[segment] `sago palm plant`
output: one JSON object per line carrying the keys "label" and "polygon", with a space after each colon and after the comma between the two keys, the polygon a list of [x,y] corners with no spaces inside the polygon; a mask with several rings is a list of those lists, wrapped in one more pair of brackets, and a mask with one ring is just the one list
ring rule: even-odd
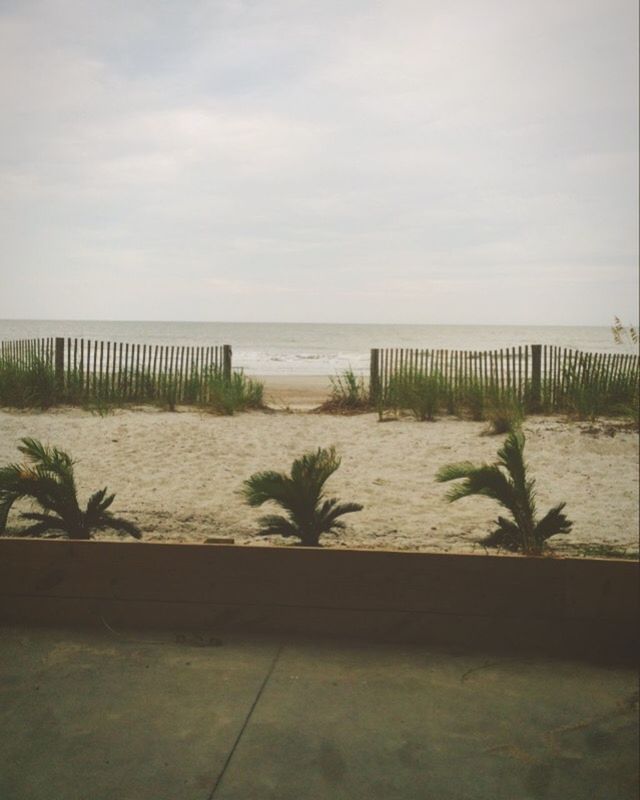
{"label": "sago palm plant", "polygon": [[337,470],[341,462],[333,447],[308,453],[293,462],[290,475],[273,471],[257,472],[244,482],[244,494],[249,505],[257,507],[271,500],[284,509],[288,516],[268,515],[260,519],[261,528],[260,535],[278,534],[287,537],[297,537],[303,546],[319,546],[319,535],[344,528],[344,523],[338,519],[342,515],[362,510],[362,506],[356,503],[341,503],[335,498],[325,498],[323,492],[324,485],[329,477]]}
{"label": "sago palm plant", "polygon": [[32,499],[41,507],[43,513],[21,512],[21,518],[34,523],[21,532],[27,535],[41,535],[56,530],[71,539],[89,539],[93,530],[112,529],[117,532],[128,534],[139,540],[141,533],[135,524],[115,516],[109,510],[115,495],[107,495],[106,487],[94,493],[90,498],[84,511],[79,506],[73,468],[74,463],[68,454],[54,447],[47,447],[35,439],[23,438],[18,449],[29,459],[27,464],[11,464],[0,469],[0,533],[5,533],[8,514],[14,502],[22,498]]}
{"label": "sago palm plant", "polygon": [[497,547],[512,551],[521,551],[528,554],[540,554],[550,536],[570,532],[572,524],[563,513],[564,502],[550,509],[542,519],[536,520],[535,493],[535,481],[527,475],[528,467],[524,460],[525,437],[521,431],[511,432],[498,454],[499,459],[495,464],[475,466],[469,462],[447,465],[438,471],[436,479],[441,482],[462,479],[446,496],[451,503],[467,496],[480,495],[494,499],[510,512],[512,520],[499,516],[497,520],[497,528],[481,543],[491,547]]}

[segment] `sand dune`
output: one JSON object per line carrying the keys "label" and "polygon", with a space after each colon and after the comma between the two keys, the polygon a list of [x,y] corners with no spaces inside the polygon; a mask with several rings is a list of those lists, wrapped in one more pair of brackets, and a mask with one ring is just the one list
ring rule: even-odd
{"label": "sand dune", "polygon": [[[240,493],[242,481],[257,469],[287,469],[293,459],[312,447],[335,445],[342,456],[342,466],[326,485],[330,493],[365,506],[362,512],[345,517],[349,528],[338,537],[325,537],[326,544],[338,546],[465,552],[477,550],[476,540],[489,531],[498,507],[486,498],[469,498],[449,506],[444,499],[447,487],[433,480],[439,466],[456,460],[492,460],[503,438],[483,435],[484,424],[448,419],[422,424],[408,418],[380,425],[375,414],[347,417],[285,412],[256,412],[229,417],[218,417],[187,410],[171,413],[152,410],[118,411],[103,418],[78,409],[62,409],[44,413],[0,412],[0,464],[16,459],[18,438],[30,435],[66,449],[77,459],[77,477],[82,495],[106,484],[117,494],[114,509],[138,522],[149,540],[204,541],[207,537],[231,536],[239,543],[261,544],[267,540],[255,536],[260,511],[246,506]],[[554,541],[575,545],[601,543],[637,549],[638,525],[638,434],[626,430],[608,436],[604,425],[596,426],[599,432],[588,432],[592,426],[539,417],[526,420],[527,456],[538,482],[538,509],[566,499],[568,516],[575,522],[572,534]]]}

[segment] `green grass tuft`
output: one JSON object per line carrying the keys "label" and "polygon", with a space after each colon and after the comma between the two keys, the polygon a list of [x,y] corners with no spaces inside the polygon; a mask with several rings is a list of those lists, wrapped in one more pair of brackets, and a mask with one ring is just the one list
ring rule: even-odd
{"label": "green grass tuft", "polygon": [[356,375],[352,369],[348,368],[341,373],[331,378],[331,392],[329,397],[320,407],[320,411],[331,413],[356,413],[370,411],[370,404],[369,393],[362,377]]}

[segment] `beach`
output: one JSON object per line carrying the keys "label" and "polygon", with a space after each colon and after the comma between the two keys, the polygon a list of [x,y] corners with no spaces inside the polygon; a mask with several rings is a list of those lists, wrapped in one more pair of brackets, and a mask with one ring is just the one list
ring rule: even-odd
{"label": "beach", "polygon": [[[273,513],[276,507],[250,508],[241,494],[243,480],[261,469],[289,470],[292,460],[309,450],[335,445],[343,464],[327,483],[327,495],[362,504],[365,510],[344,517],[348,529],[322,538],[324,546],[463,553],[484,551],[477,541],[489,532],[499,510],[495,502],[474,496],[449,505],[445,498],[449,485],[436,483],[434,473],[445,464],[463,460],[492,462],[504,437],[486,435],[486,423],[443,417],[434,422],[417,422],[410,417],[380,424],[376,414],[337,416],[310,411],[327,395],[328,378],[302,375],[294,380],[266,378],[265,395],[271,408],[223,418],[183,407],[172,413],[149,408],[117,410],[102,417],[77,408],[58,408],[46,412],[0,411],[0,464],[21,460],[17,448],[20,437],[31,436],[68,451],[76,461],[77,488],[84,503],[89,493],[106,485],[116,496],[113,511],[138,523],[146,541],[204,542],[209,538],[230,538],[242,545],[285,542],[278,537],[256,537],[260,513]],[[551,540],[558,552],[580,552],[600,545],[637,551],[638,523],[638,434],[617,422],[570,422],[557,417],[530,417],[525,420],[526,458],[536,479],[538,513],[542,516],[551,505],[566,500],[566,514],[575,523],[571,534]],[[8,522],[17,525],[17,505]]]}
{"label": "beach", "polygon": [[331,391],[331,379],[322,375],[271,375],[267,376],[258,376],[257,380],[264,384],[264,399],[266,404],[273,409],[282,410],[310,411],[316,408],[326,400]]}

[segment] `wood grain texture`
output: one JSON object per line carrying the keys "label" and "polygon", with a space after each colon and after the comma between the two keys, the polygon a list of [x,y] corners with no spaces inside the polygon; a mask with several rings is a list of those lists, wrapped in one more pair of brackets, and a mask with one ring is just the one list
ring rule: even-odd
{"label": "wood grain texture", "polygon": [[253,625],[256,630],[469,644],[516,643],[583,652],[608,649],[612,658],[638,652],[638,564],[634,562],[338,550],[288,547],[244,547],[224,545],[49,541],[0,539],[0,622],[91,624],[107,611],[111,618],[145,626],[212,624],[244,629]]}

